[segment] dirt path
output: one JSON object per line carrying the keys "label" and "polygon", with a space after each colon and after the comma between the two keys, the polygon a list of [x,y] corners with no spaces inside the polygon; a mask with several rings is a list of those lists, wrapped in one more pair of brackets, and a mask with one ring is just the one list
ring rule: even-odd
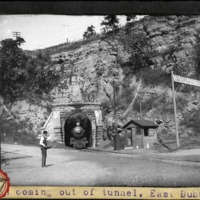
{"label": "dirt path", "polygon": [[47,165],[49,166],[45,168],[41,168],[41,153],[39,147],[31,147],[19,145],[14,145],[2,144],[2,155],[5,160],[6,158],[6,163],[2,164],[2,169],[7,173],[10,178],[12,185],[26,185],[73,186],[158,186],[172,187],[185,186],[200,186],[200,181],[199,166],[192,165],[185,165],[172,163],[165,163],[160,160],[150,159],[138,155],[123,155],[106,152],[89,152],[67,149],[52,149],[48,150]]}
{"label": "dirt path", "polygon": [[[94,184],[96,180],[108,172],[95,163],[84,161],[79,161],[75,155],[77,154],[77,150],[56,149],[52,149],[48,150],[47,163],[48,167],[44,168],[41,167],[41,155],[40,148],[34,147],[29,147],[18,145],[9,145],[5,144],[7,145],[2,145],[2,156],[7,158],[7,164],[3,164],[2,169],[6,171],[11,179],[11,183],[19,185],[27,185],[31,184],[38,185],[50,183],[52,185],[57,185],[57,183],[64,185],[82,185],[84,179],[84,184],[89,185]],[[83,152],[79,152],[80,155]]]}

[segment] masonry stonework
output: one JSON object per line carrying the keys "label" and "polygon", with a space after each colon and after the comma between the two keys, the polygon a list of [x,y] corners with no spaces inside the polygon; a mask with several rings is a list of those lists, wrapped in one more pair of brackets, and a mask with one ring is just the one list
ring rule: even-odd
{"label": "masonry stonework", "polygon": [[50,136],[49,139],[51,141],[55,141],[59,143],[65,144],[65,135],[68,133],[65,133],[65,125],[66,121],[69,117],[69,116],[78,111],[86,115],[89,120],[90,120],[92,128],[91,135],[91,141],[89,141],[89,146],[91,147],[95,147],[99,145],[99,144],[103,139],[103,125],[102,121],[101,104],[97,102],[79,103],[80,103],[52,104],[52,112],[47,120],[45,124],[42,128],[42,130],[47,130]]}

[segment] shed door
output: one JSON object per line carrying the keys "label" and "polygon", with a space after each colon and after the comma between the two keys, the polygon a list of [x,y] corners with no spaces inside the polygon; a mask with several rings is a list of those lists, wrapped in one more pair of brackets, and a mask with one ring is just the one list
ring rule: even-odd
{"label": "shed door", "polygon": [[133,143],[132,145],[132,134],[131,130],[127,130],[127,137],[126,146],[128,147],[132,147]]}
{"label": "shed door", "polygon": [[142,129],[141,129],[138,127],[133,128],[136,130],[132,130],[133,140],[133,147],[135,148],[139,147],[137,148],[143,148],[143,133]]}

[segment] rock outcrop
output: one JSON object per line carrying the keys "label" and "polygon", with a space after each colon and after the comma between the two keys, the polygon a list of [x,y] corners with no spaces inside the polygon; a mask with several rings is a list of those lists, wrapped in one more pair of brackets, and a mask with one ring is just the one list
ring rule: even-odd
{"label": "rock outcrop", "polygon": [[[122,46],[119,42],[116,50],[110,43],[103,39],[97,39],[96,41],[83,45],[79,49],[65,51],[52,55],[52,60],[55,64],[58,71],[62,72],[62,78],[58,86],[51,93],[53,99],[55,103],[59,103],[63,102],[67,103],[71,102],[92,101],[104,102],[113,100],[114,90],[115,86],[121,86],[124,81],[128,77],[130,84],[137,86],[138,81],[134,74],[125,74],[123,70],[116,59],[120,56],[124,61],[129,57],[128,53],[124,51]],[[172,45],[180,47],[177,53],[176,53],[178,61],[184,73],[187,74],[195,73],[194,62],[194,54],[195,36],[196,32],[200,27],[200,16],[148,16],[135,23],[132,29],[133,32],[143,32],[149,39],[154,55],[152,58],[154,64],[148,67],[152,69],[157,69],[165,71],[171,63],[163,57],[164,52]],[[165,133],[174,133],[174,124],[173,107],[171,95],[171,88],[166,86],[157,85],[152,88],[144,85],[142,89],[143,93],[142,106],[149,103],[153,106],[145,111],[142,107],[142,114],[137,110],[132,110],[126,121],[131,118],[138,118],[142,115],[143,118],[154,120],[159,124],[159,131]],[[43,110],[37,111],[38,108],[33,107],[34,112],[30,115],[30,108],[28,105],[27,110],[23,106],[23,113],[18,113],[21,117],[25,116],[30,118],[34,124],[38,124],[45,119]],[[181,120],[184,112],[191,109],[191,105],[186,104],[178,111],[179,115],[179,123]],[[113,110],[104,117],[109,121],[112,121],[113,117]],[[119,116],[120,116],[126,111],[118,108]],[[179,94],[180,100],[187,97],[183,94]],[[194,106],[198,107],[198,104],[191,104]],[[154,101],[151,99],[156,96]],[[191,97],[189,97],[188,102]]]}

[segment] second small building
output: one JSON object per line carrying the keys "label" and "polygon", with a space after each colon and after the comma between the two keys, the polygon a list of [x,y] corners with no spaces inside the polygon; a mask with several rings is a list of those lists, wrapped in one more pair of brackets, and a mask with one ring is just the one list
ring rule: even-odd
{"label": "second small building", "polygon": [[156,129],[159,126],[152,121],[144,120],[130,120],[129,122],[125,124],[122,128],[125,134],[125,149],[126,147],[141,148],[146,148],[148,149],[153,147],[154,143],[156,143],[157,139]]}

